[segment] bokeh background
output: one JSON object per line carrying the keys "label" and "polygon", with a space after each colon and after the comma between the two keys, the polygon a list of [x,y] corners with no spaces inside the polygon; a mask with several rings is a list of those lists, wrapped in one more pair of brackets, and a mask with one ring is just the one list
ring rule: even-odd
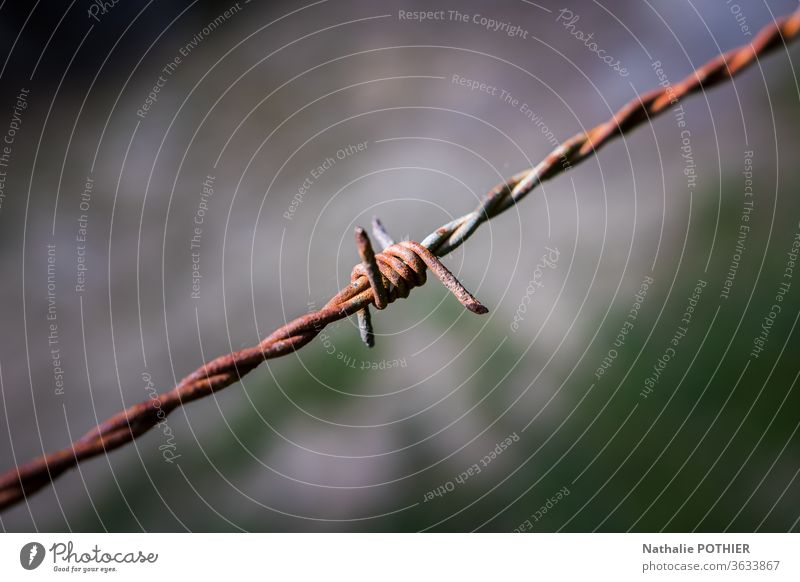
{"label": "bokeh background", "polygon": [[[800,283],[790,252],[799,232],[797,49],[790,46],[765,58],[734,81],[690,99],[542,187],[482,228],[444,262],[491,311],[481,318],[465,311],[435,280],[373,317],[378,344],[371,350],[360,344],[354,320],[339,322],[298,353],[268,362],[235,386],[177,412],[134,444],[83,464],[0,517],[3,531],[515,531],[797,531],[800,485],[798,322]],[[420,240],[440,225],[473,209],[481,195],[504,178],[536,164],[559,142],[608,118],[616,108],[664,80],[675,82],[718,53],[750,41],[762,25],[797,8],[797,1],[725,2],[452,1],[180,2],[55,3],[8,0],[0,5],[2,60],[0,133],[12,132],[0,210],[0,389],[0,463],[2,469],[67,444],[121,408],[165,390],[210,357],[254,344],[284,322],[322,305],[346,282],[357,259],[352,232],[378,214],[394,237]],[[403,14],[443,10],[443,20],[414,21]],[[764,324],[769,329],[761,353],[751,353]],[[508,26],[486,28],[482,16]],[[620,63],[608,66],[592,48]]]}

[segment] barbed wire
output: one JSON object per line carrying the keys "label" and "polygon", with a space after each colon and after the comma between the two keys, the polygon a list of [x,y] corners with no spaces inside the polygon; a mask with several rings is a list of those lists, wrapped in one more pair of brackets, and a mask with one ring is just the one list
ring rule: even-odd
{"label": "barbed wire", "polygon": [[52,482],[59,476],[82,461],[108,452],[132,441],[155,426],[176,408],[207,396],[236,382],[266,360],[291,353],[307,344],[327,325],[354,314],[358,314],[361,337],[370,347],[374,343],[369,306],[382,309],[399,298],[407,297],[412,288],[425,284],[426,269],[430,269],[466,308],[479,314],[489,311],[468,292],[438,259],[458,247],[483,223],[514,205],[541,183],[556,176],[595,153],[608,142],[660,114],[685,97],[725,81],[757,61],[759,57],[797,38],[800,33],[800,9],[765,26],[750,43],[717,56],[676,84],[658,88],[630,101],[605,122],[562,143],[533,168],[520,173],[493,188],[475,210],[440,227],[421,242],[408,241],[394,242],[376,218],[373,223],[373,234],[384,249],[376,255],[366,234],[361,228],[356,230],[356,239],[361,261],[352,271],[350,285],[341,290],[322,308],[285,324],[255,346],[215,358],[184,378],[171,390],[119,412],[94,428],[70,446],[37,458],[8,471],[0,477],[0,511],[8,508]]}

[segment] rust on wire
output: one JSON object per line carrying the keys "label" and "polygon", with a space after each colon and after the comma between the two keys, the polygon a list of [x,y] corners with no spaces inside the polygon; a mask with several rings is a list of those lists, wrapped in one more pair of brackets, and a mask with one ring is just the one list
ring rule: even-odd
{"label": "rust on wire", "polygon": [[[534,168],[518,174],[492,189],[473,212],[443,225],[419,243],[411,241],[394,242],[377,219],[373,223],[374,238],[385,248],[371,259],[362,253],[362,263],[354,268],[352,283],[340,291],[321,310],[303,316],[285,324],[255,346],[216,358],[184,378],[172,390],[158,395],[159,408],[150,400],[129,407],[97,426],[70,446],[37,458],[8,471],[0,477],[0,510],[6,509],[54,481],[57,477],[84,460],[103,454],[130,442],[155,426],[164,416],[177,408],[235,383],[265,360],[289,354],[310,342],[326,325],[360,312],[359,327],[366,342],[374,341],[367,307],[380,301],[377,281],[384,277],[392,286],[384,287],[386,304],[407,296],[412,288],[425,284],[425,267],[430,269],[466,308],[476,313],[486,313],[486,308],[472,296],[438,260],[460,245],[484,222],[513,206],[540,183],[561,173],[593,154],[609,141],[646,122],[683,98],[725,81],[754,63],[759,57],[796,39],[800,33],[800,10],[769,23],[759,32],[751,43],[719,55],[674,85],[659,88],[632,100],[606,122],[574,136],[559,146]],[[379,274],[368,281],[368,263],[378,268]],[[365,249],[371,248],[364,232]]]}
{"label": "rust on wire", "polygon": [[374,331],[372,327],[370,310],[368,306],[365,306],[362,310],[357,313],[359,330],[362,341],[367,347],[374,347],[375,343],[374,336]]}
{"label": "rust on wire", "polygon": [[[366,275],[374,295],[374,304],[377,309],[384,309],[388,303],[388,298],[382,275],[377,264],[372,246],[366,232],[360,227],[356,227],[355,236],[358,250],[362,263],[363,271]],[[357,313],[359,330],[362,341],[369,347],[374,347],[374,332],[372,326],[369,305],[365,307]]]}
{"label": "rust on wire", "polygon": [[384,284],[382,275],[376,262],[376,258],[369,238],[364,229],[356,226],[355,235],[358,250],[361,260],[362,272],[366,276],[374,295],[374,304],[376,309],[383,310],[388,304],[387,292]]}

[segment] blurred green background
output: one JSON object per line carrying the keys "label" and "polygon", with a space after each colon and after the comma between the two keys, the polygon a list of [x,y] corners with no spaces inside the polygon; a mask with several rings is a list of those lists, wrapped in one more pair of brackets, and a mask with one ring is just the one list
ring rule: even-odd
{"label": "blurred green background", "polygon": [[[464,311],[435,279],[374,317],[378,344],[371,351],[360,344],[354,320],[337,323],[299,353],[268,362],[235,386],[170,415],[167,436],[161,427],[108,456],[92,460],[0,517],[3,531],[695,531],[798,531],[800,483],[798,321],[800,289],[790,254],[800,232],[797,50],[791,46],[763,59],[733,81],[684,101],[682,113],[667,112],[539,189],[479,230],[444,262],[491,311],[481,318]],[[604,120],[631,98],[659,85],[658,66],[673,83],[716,54],[750,41],[761,25],[796,8],[796,2],[603,4],[595,3],[330,1],[313,4],[189,2],[120,4],[93,19],[85,6],[34,8],[20,2],[0,7],[7,59],[0,122],[10,119],[20,87],[32,92],[13,149],[0,216],[2,301],[0,456],[3,468],[68,443],[120,408],[147,398],[146,373],[162,391],[214,355],[254,344],[284,322],[324,304],[347,280],[357,257],[351,232],[378,214],[394,237],[421,240],[441,224],[470,211],[495,183],[540,161],[559,142]],[[55,390],[49,338],[47,244],[56,245],[55,289],[64,393]],[[78,227],[83,214],[88,225],[86,290],[78,291]],[[444,11],[442,19],[420,21],[401,16],[401,11]],[[597,49],[625,64],[624,76],[598,58]],[[634,320],[629,315],[645,280],[651,280]],[[87,176],[94,182],[89,208],[81,206]],[[159,78],[163,82],[150,109],[139,114]],[[339,150],[366,141],[363,152],[337,157]],[[191,247],[198,217],[202,218],[199,248]],[[458,82],[462,77],[486,85],[473,91]],[[763,351],[751,354],[762,331]],[[214,194],[202,193],[210,175]]]}

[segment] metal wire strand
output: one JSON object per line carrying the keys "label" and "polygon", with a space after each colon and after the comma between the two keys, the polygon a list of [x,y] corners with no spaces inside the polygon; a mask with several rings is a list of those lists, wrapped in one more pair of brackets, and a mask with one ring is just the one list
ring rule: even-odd
{"label": "metal wire strand", "polygon": [[620,136],[665,111],[685,97],[718,84],[729,79],[756,62],[758,58],[796,39],[800,30],[800,8],[792,14],[778,18],[760,30],[751,43],[731,50],[712,59],[676,84],[658,88],[633,99],[615,113],[611,119],[583,133],[579,133],[558,146],[534,168],[516,175],[495,187],[473,212],[456,219],[438,229],[423,240],[422,244],[439,256],[444,256],[459,246],[476,230],[479,225],[514,205],[542,182],[562,173],[596,152],[613,138]]}
{"label": "metal wire strand", "polygon": [[[468,309],[481,314],[487,310],[466,291],[436,257],[444,256],[463,243],[481,224],[515,204],[542,182],[559,174],[591,155],[613,138],[621,135],[665,111],[684,97],[725,81],[757,61],[759,57],[796,39],[800,30],[800,10],[766,25],[749,44],[719,55],[674,85],[659,88],[629,102],[610,119],[584,133],[577,134],[559,146],[534,168],[518,174],[492,189],[474,211],[438,228],[420,243],[409,241],[393,243],[378,221],[373,227],[378,239],[386,248],[375,257],[379,270],[392,284],[387,299],[388,303],[407,295],[412,288],[424,283],[425,267],[430,268]],[[177,408],[235,383],[265,360],[289,354],[310,342],[326,325],[356,313],[375,302],[375,295],[362,268],[356,266],[352,283],[340,291],[321,310],[300,317],[279,328],[256,346],[222,356],[212,360],[184,378],[173,389],[158,395],[158,408],[149,400],[132,406],[114,415],[90,431],[70,446],[35,459],[8,471],[0,477],[0,510],[6,509],[50,483],[70,468],[85,460],[108,452],[130,442],[155,426],[164,416]]]}

